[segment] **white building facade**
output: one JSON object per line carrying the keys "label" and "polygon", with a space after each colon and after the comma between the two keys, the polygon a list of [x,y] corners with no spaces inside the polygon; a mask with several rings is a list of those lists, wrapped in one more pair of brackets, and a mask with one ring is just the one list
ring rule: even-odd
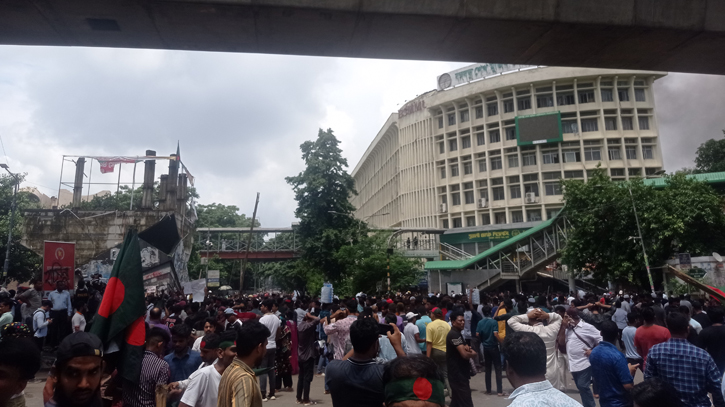
{"label": "white building facade", "polygon": [[[398,112],[390,116],[352,173],[359,194],[352,199],[358,217],[378,227],[431,228],[462,228],[545,220],[551,217],[563,207],[560,179],[586,179],[599,164],[616,181],[652,175],[664,168],[655,114],[653,83],[667,73],[659,72],[579,68],[529,67],[450,87],[450,81],[408,103]],[[563,142],[519,146],[517,139],[515,117],[560,112]],[[485,64],[454,72],[488,72]],[[467,76],[455,74],[457,81]]]}

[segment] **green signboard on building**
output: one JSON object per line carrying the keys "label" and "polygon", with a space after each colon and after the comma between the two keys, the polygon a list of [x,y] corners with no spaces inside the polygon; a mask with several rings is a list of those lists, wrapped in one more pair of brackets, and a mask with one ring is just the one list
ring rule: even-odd
{"label": "green signboard on building", "polygon": [[490,242],[499,243],[516,236],[528,230],[528,228],[521,229],[514,229],[500,230],[482,231],[468,232],[445,234],[441,235],[440,240],[441,242],[451,244],[472,243],[481,242],[485,243]]}

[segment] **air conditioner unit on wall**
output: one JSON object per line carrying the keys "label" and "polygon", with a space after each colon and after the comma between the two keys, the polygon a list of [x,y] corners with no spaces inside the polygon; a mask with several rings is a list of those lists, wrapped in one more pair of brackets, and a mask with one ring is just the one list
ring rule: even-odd
{"label": "air conditioner unit on wall", "polygon": [[539,200],[535,193],[530,192],[525,194],[525,203],[537,203]]}
{"label": "air conditioner unit on wall", "polygon": [[480,198],[478,201],[478,207],[481,208],[486,208],[487,206],[487,202],[486,198]]}
{"label": "air conditioner unit on wall", "polygon": [[440,203],[440,212],[443,213],[447,213],[447,205],[446,203],[442,203],[441,205]]}

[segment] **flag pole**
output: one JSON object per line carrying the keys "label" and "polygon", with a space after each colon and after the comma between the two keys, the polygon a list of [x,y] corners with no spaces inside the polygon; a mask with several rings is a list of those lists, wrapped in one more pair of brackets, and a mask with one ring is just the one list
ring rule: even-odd
{"label": "flag pole", "polygon": [[240,273],[240,295],[243,290],[243,285],[245,270],[248,260],[250,250],[251,246],[252,235],[254,230],[256,219],[257,210],[260,196],[260,193],[257,193],[255,205],[253,213],[252,221],[249,233],[247,240],[247,245],[245,255],[242,261]]}

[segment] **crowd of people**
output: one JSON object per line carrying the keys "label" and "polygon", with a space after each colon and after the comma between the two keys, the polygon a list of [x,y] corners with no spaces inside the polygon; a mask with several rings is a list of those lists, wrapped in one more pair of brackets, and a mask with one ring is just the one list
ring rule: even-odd
{"label": "crowd of people", "polygon": [[[553,294],[479,293],[475,296],[412,293],[378,296],[357,295],[323,304],[316,297],[266,293],[235,298],[211,297],[196,303],[179,294],[147,297],[145,350],[138,381],[123,380],[116,370],[119,356],[88,331],[94,320],[86,299],[68,295],[62,284],[45,299],[24,293],[0,299],[0,406],[24,406],[23,389],[39,368],[41,350],[54,352],[55,362],[45,386],[44,397],[47,406],[112,406],[157,407],[157,385],[166,385],[168,406],[195,407],[258,407],[267,402],[273,404],[283,391],[294,395],[298,404],[312,405],[325,396],[311,393],[311,384],[316,376],[324,381],[324,393],[330,396],[333,406],[445,406],[449,398],[451,407],[473,406],[470,377],[483,372],[486,394],[509,398],[512,406],[596,406],[596,398],[602,407],[724,406],[722,379],[725,367],[725,312],[716,299],[703,303],[686,297],[644,294]],[[18,305],[31,304],[31,298],[39,308],[16,321],[13,312]],[[62,316],[68,331],[56,333],[59,342],[52,342],[47,332]],[[566,394],[568,382],[575,386],[581,396],[581,404]],[[75,314],[84,317],[82,324],[75,322],[63,304],[72,303]],[[514,389],[510,395],[503,388],[503,372]],[[637,370],[643,372],[644,382],[634,385]]]}

